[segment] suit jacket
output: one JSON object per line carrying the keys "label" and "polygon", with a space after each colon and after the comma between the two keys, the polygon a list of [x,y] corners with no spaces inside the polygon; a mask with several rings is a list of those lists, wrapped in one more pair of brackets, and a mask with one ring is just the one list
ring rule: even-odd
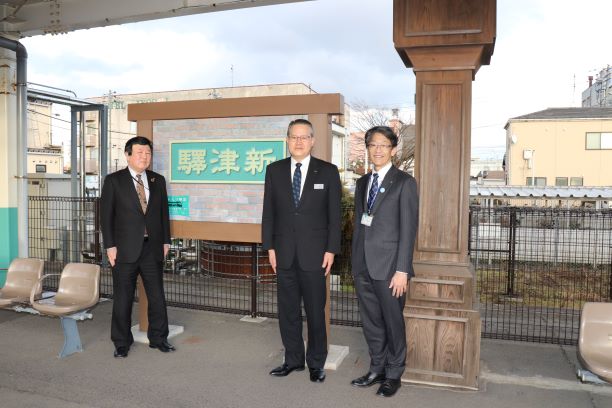
{"label": "suit jacket", "polygon": [[[361,224],[362,215],[366,212],[368,189],[370,174],[363,175],[357,182],[355,193],[355,213],[352,249],[352,258],[353,270],[362,265],[364,257],[367,269],[373,280],[390,280],[396,271],[408,272],[410,278],[414,276],[412,263],[414,246],[418,224],[418,195],[416,181],[412,176],[392,166],[386,175],[379,190],[372,209],[372,222],[370,227]],[[363,240],[363,245],[359,245],[359,240]]]}
{"label": "suit jacket", "polygon": [[299,204],[296,209],[293,201],[290,158],[283,159],[268,165],[266,171],[262,223],[262,241],[264,250],[274,249],[276,253],[277,267],[289,270],[296,256],[302,270],[316,270],[321,268],[324,252],[340,253],[341,197],[341,183],[337,167],[333,164],[311,157],[310,162]]}
{"label": "suit jacket", "polygon": [[117,247],[117,262],[135,262],[141,253],[145,228],[149,237],[149,242],[155,254],[155,258],[159,261],[163,261],[163,244],[170,244],[170,233],[168,203],[166,186],[164,177],[157,173],[147,170],[146,174],[149,188],[149,197],[146,214],[143,212],[133,180],[128,168],[126,168],[105,176],[102,192],[100,205],[102,234],[105,248]]}

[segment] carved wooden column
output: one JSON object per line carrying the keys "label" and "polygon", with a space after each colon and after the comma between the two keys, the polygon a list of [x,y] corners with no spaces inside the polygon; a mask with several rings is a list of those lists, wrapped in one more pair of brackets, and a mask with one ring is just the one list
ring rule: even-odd
{"label": "carved wooden column", "polygon": [[466,388],[477,388],[480,352],[480,318],[475,293],[475,273],[468,257],[468,235],[471,99],[472,81],[480,66],[489,63],[495,40],[495,0],[394,0],[394,41],[396,49],[407,67],[413,67],[416,77],[416,126],[415,175],[419,184],[420,206],[420,219],[414,261],[416,277],[412,280],[404,313],[407,327],[408,354],[403,381]]}

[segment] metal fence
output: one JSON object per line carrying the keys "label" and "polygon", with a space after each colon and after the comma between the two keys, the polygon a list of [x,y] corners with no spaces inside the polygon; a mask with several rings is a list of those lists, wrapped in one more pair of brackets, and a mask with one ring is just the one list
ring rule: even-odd
{"label": "metal fence", "polygon": [[[266,251],[262,250],[260,245],[252,244],[181,239],[174,239],[164,266],[164,281],[166,298],[169,305],[193,309],[200,309],[256,316],[277,317],[276,291],[276,278],[270,266]],[[105,253],[102,249],[99,222],[99,200],[95,198],[29,197],[29,248],[30,256],[46,260],[45,273],[59,273],[67,262],[91,262],[101,264],[101,296],[109,298],[113,297],[112,274]],[[337,256],[331,275],[330,295],[331,323],[344,325],[360,325],[360,319],[350,271],[350,237],[342,242],[342,254]],[[57,290],[58,276],[45,281],[45,290]],[[353,211],[349,208],[343,211]],[[350,228],[350,222],[345,227]]]}
{"label": "metal fence", "polygon": [[483,337],[564,344],[576,344],[579,333],[580,310],[586,301],[607,302],[612,301],[612,210],[602,210],[533,208],[529,207],[488,208],[472,207],[470,213],[470,254],[477,273],[477,291],[479,295]]}
{"label": "metal fence", "polygon": [[[29,200],[28,208],[29,256],[45,260],[45,274],[60,274],[65,264],[71,262],[101,263],[103,259],[101,250],[99,228],[99,200],[95,198],[83,198],[32,196]],[[102,274],[101,285],[101,290],[104,296],[112,296],[112,280],[109,273]],[[54,276],[45,281],[45,290],[56,290],[60,277]]]}
{"label": "metal fence", "polygon": [[[580,310],[585,301],[612,301],[612,210],[548,209],[527,207],[483,208],[474,205],[470,210],[469,250],[472,261],[476,268],[483,337],[566,344],[575,344],[578,337]],[[255,316],[277,317],[276,281],[265,252],[260,245],[183,239],[174,239],[164,269],[164,280],[168,304],[180,307],[218,311]],[[46,273],[59,273],[66,262],[94,262],[102,265],[101,294],[112,298],[112,276],[102,248],[99,227],[98,201],[94,198],[80,199],[57,197],[30,197],[30,255],[47,261]],[[352,207],[344,204],[342,251],[336,258],[332,271],[330,290],[331,322],[335,324],[359,326],[361,322],[350,269],[350,254],[352,230]],[[50,280],[47,289],[53,290],[58,281]]]}

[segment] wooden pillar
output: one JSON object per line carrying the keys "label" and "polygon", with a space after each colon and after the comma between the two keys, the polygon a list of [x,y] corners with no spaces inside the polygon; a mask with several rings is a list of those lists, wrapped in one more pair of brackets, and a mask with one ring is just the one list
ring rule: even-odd
{"label": "wooden pillar", "polygon": [[[142,332],[147,332],[149,324],[148,319],[148,300],[141,277],[139,276],[137,281],[138,305],[138,312],[139,330]],[[153,138],[153,120],[142,120],[137,122],[137,130],[138,136],[142,136],[152,140]]]}
{"label": "wooden pillar", "polygon": [[[330,162],[332,161],[332,140],[333,138],[331,124],[331,116],[328,114],[309,114],[308,119],[312,124],[315,137],[315,142],[312,153],[317,158]],[[330,303],[330,275],[328,275],[326,279],[326,298],[325,315],[327,338],[327,342],[329,347],[331,312]]]}
{"label": "wooden pillar", "polygon": [[394,0],[394,44],[406,66],[413,68],[416,76],[416,124],[415,175],[419,185],[420,215],[418,234],[414,256],[415,277],[411,283],[404,313],[407,330],[408,350],[405,373],[402,379],[407,382],[474,389],[478,387],[480,348],[480,318],[475,293],[475,273],[467,254],[468,238],[469,188],[472,82],[480,66],[489,63],[493,50],[495,31],[495,0]]}

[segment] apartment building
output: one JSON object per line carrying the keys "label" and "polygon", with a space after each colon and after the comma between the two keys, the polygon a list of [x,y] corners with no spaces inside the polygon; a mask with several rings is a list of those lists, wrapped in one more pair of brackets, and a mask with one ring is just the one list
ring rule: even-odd
{"label": "apartment building", "polygon": [[582,92],[582,107],[612,107],[612,66],[609,65],[600,71],[594,79],[592,75],[588,77],[589,85],[587,89]]}
{"label": "apartment building", "polygon": [[589,107],[579,108],[551,108],[509,119],[506,125],[506,160],[505,164],[506,178],[510,186],[612,186],[612,108]]}

